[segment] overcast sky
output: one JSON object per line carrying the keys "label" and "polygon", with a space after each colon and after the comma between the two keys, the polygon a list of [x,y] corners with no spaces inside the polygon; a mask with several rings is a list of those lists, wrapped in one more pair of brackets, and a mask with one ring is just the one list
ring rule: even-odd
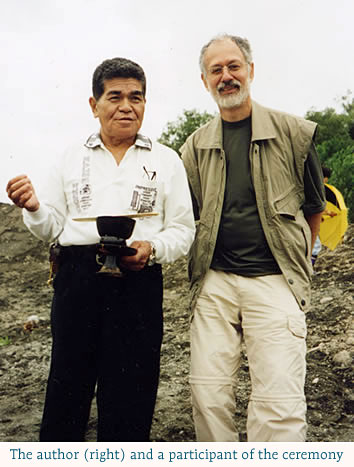
{"label": "overcast sky", "polygon": [[2,3],[0,22],[1,56],[1,142],[0,201],[7,202],[5,187],[8,179],[20,173],[28,173],[36,183],[40,183],[42,168],[46,166],[77,138],[82,139],[98,129],[97,122],[92,116],[88,103],[91,92],[91,78],[95,67],[105,59],[120,56],[130,58],[141,64],[147,75],[147,103],[143,132],[157,139],[168,121],[174,121],[187,109],[216,112],[216,105],[202,85],[198,63],[199,50],[213,36],[225,32],[246,37],[251,41],[255,64],[255,77],[252,87],[252,97],[263,104],[303,116],[311,107],[321,110],[327,107],[340,108],[337,102],[350,88],[354,93],[354,37],[353,18],[354,8],[352,0],[177,0],[9,0]]}

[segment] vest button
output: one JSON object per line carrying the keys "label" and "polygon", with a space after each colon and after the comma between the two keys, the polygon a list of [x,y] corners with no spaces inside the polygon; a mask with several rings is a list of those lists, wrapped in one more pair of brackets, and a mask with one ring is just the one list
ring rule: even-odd
{"label": "vest button", "polygon": [[304,306],[306,305],[306,302],[303,298],[301,301],[301,305]]}
{"label": "vest button", "polygon": [[289,284],[292,284],[290,285],[294,284],[294,280],[293,279],[289,279],[288,283],[289,281]]}

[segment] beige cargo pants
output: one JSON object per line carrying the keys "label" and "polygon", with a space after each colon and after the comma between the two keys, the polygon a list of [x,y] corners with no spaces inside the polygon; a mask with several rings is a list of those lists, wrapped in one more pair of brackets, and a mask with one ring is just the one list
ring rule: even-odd
{"label": "beige cargo pants", "polygon": [[244,338],[249,365],[252,388],[248,408],[247,430],[248,442],[306,441],[306,405],[304,393],[306,344],[306,325],[304,316],[282,275],[271,275],[251,278],[209,269],[196,306],[191,326],[191,367],[190,378],[193,412],[197,441],[238,441],[238,434],[233,421],[236,405],[235,390],[241,353],[241,343]]}

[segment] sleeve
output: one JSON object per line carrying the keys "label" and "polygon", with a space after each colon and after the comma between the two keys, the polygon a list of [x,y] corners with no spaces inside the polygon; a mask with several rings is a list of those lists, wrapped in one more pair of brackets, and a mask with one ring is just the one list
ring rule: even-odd
{"label": "sleeve", "polygon": [[152,239],[156,246],[156,256],[157,262],[162,263],[172,262],[182,256],[187,254],[193,242],[195,233],[195,227],[192,204],[186,173],[182,162],[176,153],[172,175],[165,184],[164,209],[164,223],[163,230],[156,234]]}
{"label": "sleeve", "polygon": [[308,155],[308,156],[305,162],[304,173],[304,186],[305,200],[302,208],[305,215],[311,215],[320,213],[325,209],[326,203],[323,175],[321,165],[313,142]]}
{"label": "sleeve", "polygon": [[48,169],[43,182],[37,191],[37,195],[40,203],[39,209],[35,212],[30,212],[24,209],[23,212],[23,219],[25,224],[31,233],[38,238],[44,241],[51,242],[58,238],[64,227],[65,221],[67,214],[67,204],[63,186],[62,175],[62,165],[60,161]]}

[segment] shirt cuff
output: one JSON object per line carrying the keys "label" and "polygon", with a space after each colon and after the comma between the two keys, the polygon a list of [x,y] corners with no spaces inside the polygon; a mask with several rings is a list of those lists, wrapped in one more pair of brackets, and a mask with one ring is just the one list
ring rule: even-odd
{"label": "shirt cuff", "polygon": [[154,245],[156,250],[155,255],[156,253],[156,263],[160,263],[161,258],[163,257],[165,252],[165,248],[162,242],[158,239],[152,238],[151,241]]}
{"label": "shirt cuff", "polygon": [[45,207],[41,205],[40,206],[38,210],[33,212],[23,209],[23,215],[24,219],[26,219],[30,220],[32,224],[35,224],[40,223],[47,218],[47,211]]}

